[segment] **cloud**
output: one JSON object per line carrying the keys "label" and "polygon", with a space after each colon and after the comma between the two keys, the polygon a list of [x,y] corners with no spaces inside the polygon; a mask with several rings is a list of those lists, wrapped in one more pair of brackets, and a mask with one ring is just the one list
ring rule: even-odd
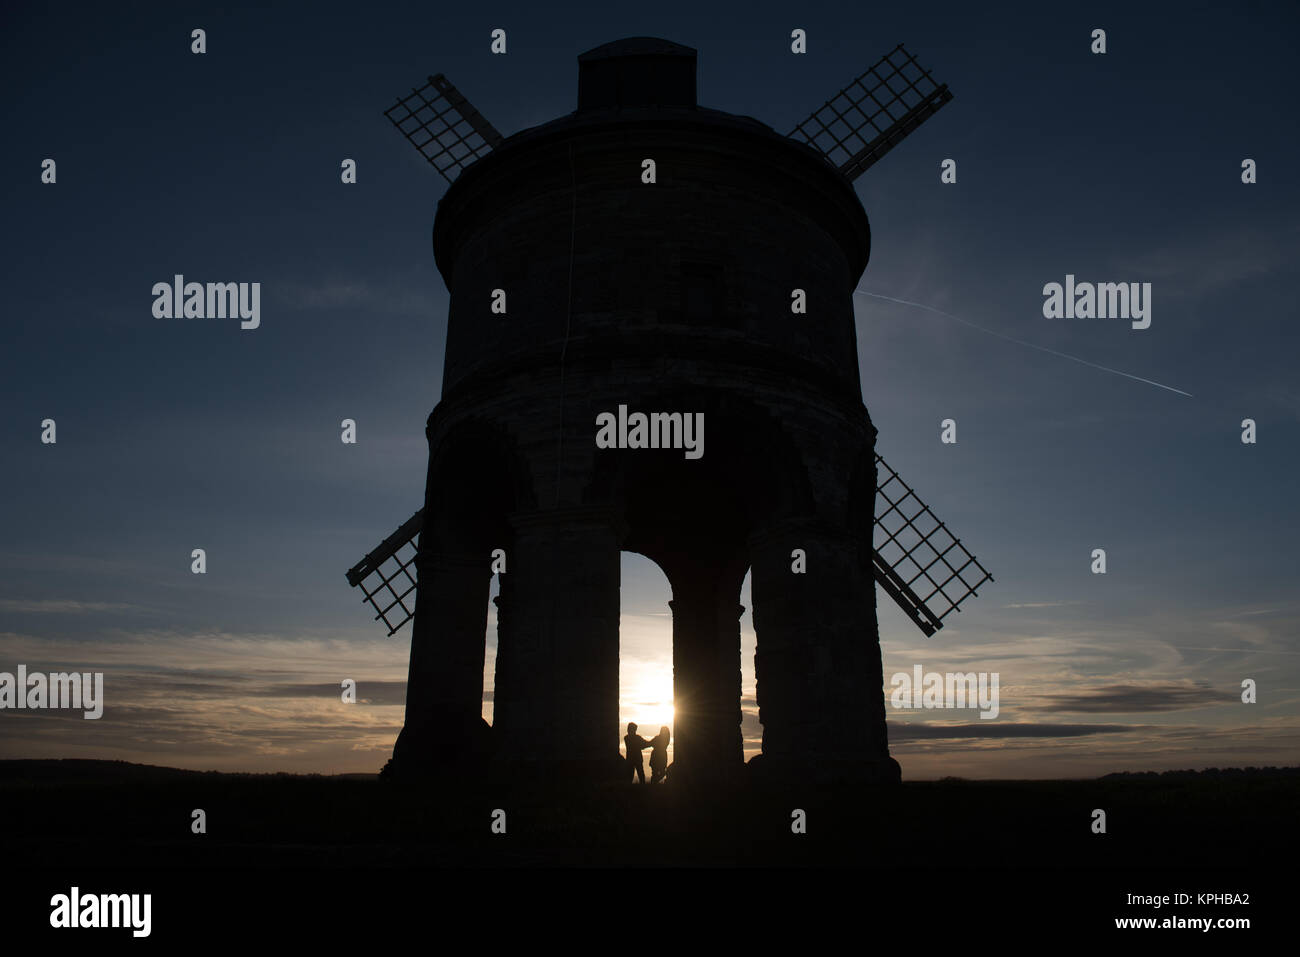
{"label": "cloud", "polygon": [[1061,738],[1100,734],[1124,733],[1143,730],[1140,726],[1088,724],[1063,725],[1035,723],[1000,723],[994,721],[985,723],[954,725],[942,725],[919,722],[890,723],[888,733],[890,742],[924,739],[961,738]]}
{"label": "cloud", "polygon": [[[310,683],[280,683],[246,693],[258,697],[291,698],[318,698],[330,700],[341,700],[342,689],[341,682],[326,684]],[[404,705],[406,700],[407,680],[364,680],[357,680],[356,689],[357,703],[375,705]]]}
{"label": "cloud", "polygon": [[0,599],[0,611],[31,614],[77,614],[115,612],[156,613],[154,609],[128,603],[49,599],[41,600]]}
{"label": "cloud", "polygon": [[1203,682],[1157,682],[1146,683],[1112,684],[1078,692],[1039,696],[1045,703],[1040,709],[1051,712],[1098,713],[1131,713],[1177,711],[1236,701],[1236,693],[1214,688]]}
{"label": "cloud", "polygon": [[1050,608],[1081,604],[1081,601],[1051,601],[1049,602],[1028,602],[1004,604],[1000,607],[1010,609],[1018,609],[1027,608],[1031,609]]}
{"label": "cloud", "polygon": [[392,281],[378,284],[359,279],[323,279],[312,282],[292,281],[277,283],[270,292],[277,301],[292,309],[307,310],[346,310],[373,314],[377,313],[414,316],[432,316],[435,311],[435,298],[428,292]]}
{"label": "cloud", "polygon": [[1216,232],[1193,238],[1181,238],[1170,244],[1124,257],[1123,267],[1136,270],[1144,281],[1160,282],[1163,291],[1174,297],[1198,299],[1216,291],[1269,275],[1285,268],[1295,261],[1298,243],[1295,229],[1276,231],[1257,224],[1228,232]]}
{"label": "cloud", "polygon": [[[93,640],[55,640],[10,632],[0,634],[0,646],[8,656],[41,670],[105,671],[103,718],[86,722],[79,710],[5,712],[0,718],[0,754],[12,758],[65,757],[104,758],[232,771],[375,772],[385,763],[400,728],[407,664],[406,648],[382,638],[339,638],[321,635],[297,637],[219,631],[185,633],[155,629],[133,632],[107,628]],[[356,678],[360,707],[340,701],[342,678]]]}

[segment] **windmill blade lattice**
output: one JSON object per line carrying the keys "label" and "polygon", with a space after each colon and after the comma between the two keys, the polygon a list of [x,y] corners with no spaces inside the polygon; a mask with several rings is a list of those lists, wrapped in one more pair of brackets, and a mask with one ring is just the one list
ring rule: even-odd
{"label": "windmill blade lattice", "polygon": [[884,589],[928,637],[943,626],[943,619],[969,597],[978,594],[975,589],[993,578],[890,466],[877,454],[876,514],[874,524],[873,574]]}
{"label": "windmill blade lattice", "polygon": [[364,600],[376,610],[375,620],[382,619],[390,637],[413,617],[417,582],[414,563],[418,553],[418,538],[424,521],[424,510],[421,509],[347,572],[347,580],[352,587],[360,586],[365,596]]}
{"label": "windmill blade lattice", "polygon": [[788,135],[816,148],[851,181],[863,173],[953,97],[947,86],[936,84],[930,75],[900,43],[798,126]]}
{"label": "windmill blade lattice", "polygon": [[449,182],[453,182],[462,170],[493,149],[502,141],[503,137],[443,74],[428,77],[427,83],[396,103],[384,113],[393,124]]}

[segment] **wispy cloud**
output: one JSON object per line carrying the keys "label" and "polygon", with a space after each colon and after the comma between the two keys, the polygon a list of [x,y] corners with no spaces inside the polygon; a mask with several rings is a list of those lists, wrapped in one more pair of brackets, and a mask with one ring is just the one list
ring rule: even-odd
{"label": "wispy cloud", "polygon": [[302,310],[349,310],[367,314],[380,313],[395,315],[422,316],[432,315],[438,302],[431,290],[393,280],[378,282],[359,278],[337,279],[321,278],[318,282],[294,281],[280,282],[269,287],[269,293],[277,301],[288,308]]}
{"label": "wispy cloud", "polygon": [[1045,602],[1026,602],[1005,604],[1001,606],[1002,608],[1013,609],[1022,609],[1027,608],[1032,609],[1051,608],[1082,604],[1082,601],[1049,601]]}
{"label": "wispy cloud", "polygon": [[1238,701],[1236,693],[1223,689],[1216,689],[1203,682],[1154,682],[1144,683],[1116,684],[1074,692],[1040,696],[1039,710],[1054,712],[1095,713],[1130,713],[1174,711],[1191,709]]}
{"label": "wispy cloud", "polygon": [[153,614],[157,610],[129,603],[85,601],[66,599],[25,600],[21,599],[0,599],[0,611],[29,614],[75,614],[98,613],[127,612]]}
{"label": "wispy cloud", "polygon": [[1081,724],[1000,723],[995,722],[953,725],[912,721],[892,724],[888,732],[890,740],[904,741],[922,739],[965,738],[1058,738],[1140,731],[1141,727],[1122,725]]}
{"label": "wispy cloud", "polygon": [[1300,250],[1300,232],[1293,225],[1281,230],[1271,225],[1244,225],[1229,231],[1214,231],[1184,238],[1156,248],[1118,257],[1117,268],[1134,270],[1143,280],[1161,283],[1161,292],[1173,298],[1197,298],[1272,274],[1293,264]]}
{"label": "wispy cloud", "polygon": [[[356,702],[360,704],[401,706],[405,704],[407,683],[403,680],[370,679],[356,682]],[[336,684],[281,683],[261,688],[250,693],[255,696],[285,699],[294,698],[307,698],[333,701],[341,699],[341,682]]]}

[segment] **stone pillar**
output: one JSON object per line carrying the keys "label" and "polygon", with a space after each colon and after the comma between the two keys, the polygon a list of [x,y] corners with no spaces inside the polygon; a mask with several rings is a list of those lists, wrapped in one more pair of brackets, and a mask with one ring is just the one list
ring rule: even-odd
{"label": "stone pillar", "polygon": [[[863,564],[861,543],[842,530],[813,520],[794,520],[762,530],[751,539],[753,613],[757,642],[755,664],[758,701],[763,728],[763,768],[767,771],[813,777],[819,780],[899,780],[899,767],[888,754],[874,580]],[[791,552],[798,547],[806,553],[806,572],[793,573]]]}
{"label": "stone pillar", "polygon": [[515,536],[501,588],[496,689],[494,697],[494,733],[500,757],[510,763],[540,763],[539,771],[567,776],[613,776],[621,772],[618,753],[620,535],[608,509],[563,508],[512,516]]}
{"label": "stone pillar", "polygon": [[743,744],[741,730],[740,616],[745,609],[738,602],[740,584],[731,582],[732,576],[709,570],[674,571],[672,582],[673,645],[675,729],[673,780],[701,780],[737,771],[743,764]]}
{"label": "stone pillar", "polygon": [[422,550],[416,561],[419,586],[412,632],[405,723],[394,750],[394,763],[404,771],[429,772],[485,757],[489,746],[488,728],[481,718],[488,599],[491,575],[489,555],[451,555],[435,553]]}

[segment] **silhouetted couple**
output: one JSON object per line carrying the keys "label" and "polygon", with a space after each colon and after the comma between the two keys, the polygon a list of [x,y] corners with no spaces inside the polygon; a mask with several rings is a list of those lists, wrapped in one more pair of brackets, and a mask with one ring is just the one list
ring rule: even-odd
{"label": "silhouetted couple", "polygon": [[641,751],[647,748],[652,748],[650,763],[652,775],[650,783],[659,783],[666,777],[667,765],[667,748],[670,738],[670,732],[668,726],[662,726],[658,735],[652,739],[646,740],[637,734],[637,724],[629,723],[627,727],[628,732],[625,737],[626,755],[630,776],[634,783],[639,777],[641,784],[646,783]]}

